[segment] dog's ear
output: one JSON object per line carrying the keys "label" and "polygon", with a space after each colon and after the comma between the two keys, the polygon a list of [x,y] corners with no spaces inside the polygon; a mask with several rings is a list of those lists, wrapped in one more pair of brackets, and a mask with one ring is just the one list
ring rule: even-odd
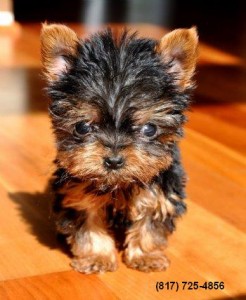
{"label": "dog's ear", "polygon": [[51,82],[58,79],[60,75],[66,72],[70,68],[69,59],[72,56],[76,55],[78,40],[76,33],[65,25],[56,24],[46,25],[48,24],[43,24],[41,32],[41,50],[42,62],[44,70],[44,74],[47,80]]}
{"label": "dog's ear", "polygon": [[198,36],[196,28],[194,27],[188,29],[178,29],[171,32],[165,35],[160,41],[157,46],[157,50],[161,55],[165,63],[170,64],[169,72],[173,74],[176,82],[179,86],[181,90],[185,89],[192,86],[192,78],[195,68],[198,55]]}

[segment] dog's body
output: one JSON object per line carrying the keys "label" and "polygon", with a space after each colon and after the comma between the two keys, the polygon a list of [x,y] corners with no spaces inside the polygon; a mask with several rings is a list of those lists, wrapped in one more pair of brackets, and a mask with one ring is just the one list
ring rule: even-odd
{"label": "dog's body", "polygon": [[189,96],[193,86],[191,79],[194,71],[197,55],[197,35],[195,29],[179,29],[165,36],[158,42],[148,39],[140,39],[125,32],[119,38],[115,38],[110,30],[94,35],[87,41],[79,40],[72,30],[62,25],[44,25],[42,32],[42,53],[44,69],[48,84],[48,93],[51,99],[50,113],[57,142],[57,170],[54,175],[53,186],[56,194],[53,209],[58,231],[65,234],[75,257],[71,265],[80,272],[89,273],[115,270],[117,266],[115,244],[111,231],[120,224],[125,227],[124,260],[129,267],[144,271],[163,270],[168,266],[168,261],[163,252],[167,237],[175,229],[175,219],[185,212],[184,194],[185,176],[180,160],[178,141],[182,134],[182,126],[185,121],[184,113],[189,104]]}

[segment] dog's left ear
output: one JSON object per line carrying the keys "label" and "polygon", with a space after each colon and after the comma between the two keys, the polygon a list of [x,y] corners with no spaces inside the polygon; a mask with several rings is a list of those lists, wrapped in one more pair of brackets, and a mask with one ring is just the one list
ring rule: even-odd
{"label": "dog's left ear", "polygon": [[169,73],[173,73],[176,82],[182,91],[183,90],[192,86],[192,78],[195,68],[198,55],[198,36],[196,28],[194,27],[188,29],[178,29],[171,32],[167,34],[162,38],[157,46],[157,51],[161,54],[162,58],[165,63],[170,63]]}
{"label": "dog's left ear", "polygon": [[69,61],[69,57],[76,55],[78,40],[76,33],[65,25],[57,24],[52,24],[48,25],[44,23],[41,32],[41,50],[42,62],[45,76],[48,81],[51,82],[58,79],[60,75],[68,71],[70,66]]}

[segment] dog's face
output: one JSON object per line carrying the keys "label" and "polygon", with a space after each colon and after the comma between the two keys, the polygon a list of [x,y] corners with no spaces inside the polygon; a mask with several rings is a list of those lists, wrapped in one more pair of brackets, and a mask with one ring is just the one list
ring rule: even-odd
{"label": "dog's face", "polygon": [[139,39],[132,35],[125,33],[120,38],[114,38],[109,30],[93,36],[88,40],[79,40],[72,30],[62,25],[44,25],[41,36],[43,65],[48,84],[48,93],[51,99],[50,112],[57,143],[59,165],[67,170],[71,174],[82,179],[92,180],[99,188],[104,189],[108,187],[125,186],[135,181],[147,183],[162,170],[167,169],[172,161],[172,146],[182,134],[182,125],[185,120],[183,113],[188,105],[189,92],[192,87],[191,77],[194,71],[197,54],[197,35],[195,29],[182,29],[174,31],[167,35],[159,42],[147,39]]}

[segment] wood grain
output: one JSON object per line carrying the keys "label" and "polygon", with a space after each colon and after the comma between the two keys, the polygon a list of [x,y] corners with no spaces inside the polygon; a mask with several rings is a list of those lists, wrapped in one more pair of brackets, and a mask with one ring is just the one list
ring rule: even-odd
{"label": "wood grain", "polygon": [[72,271],[70,272],[63,272],[19,279],[10,281],[5,281],[0,283],[0,299],[11,300],[15,300],[17,297],[22,300],[41,299],[39,300],[48,299],[73,299],[112,300],[118,299],[101,281],[97,276],[93,275],[86,276]]}
{"label": "wood grain", "polygon": [[[165,272],[147,274],[128,269],[121,261],[121,252],[118,256],[120,263],[119,269],[113,273],[86,276],[72,271],[69,264],[69,253],[56,238],[49,210],[50,194],[46,187],[49,177],[53,170],[52,161],[55,155],[52,133],[46,110],[47,102],[42,91],[43,84],[40,78],[39,24],[21,26],[12,34],[0,33],[0,59],[0,243],[0,299],[125,299],[134,300],[141,299],[203,300],[214,299],[245,299],[246,295],[245,283],[246,255],[246,223],[245,219],[246,203],[246,181],[245,134],[246,120],[245,89],[238,77],[234,77],[235,71],[241,76],[246,71],[241,58],[202,42],[199,66],[202,79],[201,84],[196,93],[196,103],[189,115],[190,121],[187,125],[185,139],[181,144],[184,163],[190,179],[188,185],[188,212],[178,224],[177,232],[170,238],[167,254],[171,261],[171,267]],[[204,290],[156,291],[156,283],[162,281],[167,282],[198,281],[200,285],[208,281],[223,281],[226,287],[222,290]],[[159,38],[168,30],[156,26],[144,24],[130,24],[131,28],[139,30],[141,35]],[[218,91],[215,86],[211,87],[211,71],[220,69],[219,87],[223,86],[223,91]],[[82,37],[97,29],[71,24]],[[230,101],[229,93],[235,89],[236,101]],[[118,23],[114,28],[122,28]]]}

